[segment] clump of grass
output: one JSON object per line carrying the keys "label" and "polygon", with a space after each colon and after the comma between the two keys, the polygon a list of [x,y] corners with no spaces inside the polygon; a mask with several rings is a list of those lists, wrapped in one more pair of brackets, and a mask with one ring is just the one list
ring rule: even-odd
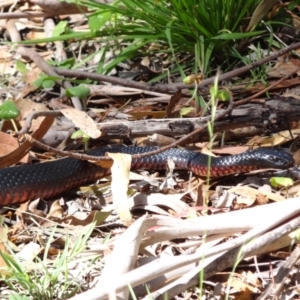
{"label": "clump of grass", "polygon": [[162,1],[146,0],[142,1],[136,0],[127,0],[117,1],[112,5],[103,4],[93,0],[79,1],[79,4],[88,6],[95,11],[89,18],[90,29],[95,32],[100,36],[122,39],[124,43],[129,41],[133,43],[122,51],[121,56],[134,54],[135,51],[142,48],[146,43],[157,42],[169,45],[173,53],[180,53],[187,52],[195,54],[197,48],[201,61],[202,73],[210,72],[208,67],[214,59],[219,65],[232,52],[232,48],[237,44],[237,40],[252,37],[262,33],[261,31],[249,32],[243,32],[247,26],[251,15],[260,1],[258,0],[250,0],[246,2],[241,0],[204,0],[200,1],[194,0],[176,0]]}
{"label": "clump of grass", "polygon": [[[51,38],[36,40],[35,43],[50,42],[58,40],[93,40],[102,45],[100,52],[102,57],[96,71],[102,74],[108,74],[121,62],[135,57],[154,52],[167,53],[172,58],[172,66],[169,70],[169,75],[181,69],[188,69],[195,73],[202,73],[206,77],[214,75],[218,67],[225,71],[231,68],[238,60],[235,49],[245,48],[250,38],[258,36],[266,32],[266,29],[246,32],[250,19],[261,0],[208,0],[170,0],[166,1],[156,0],[117,0],[112,4],[105,4],[95,0],[68,0],[78,5],[87,6],[92,14],[87,14],[89,29],[84,32],[76,32],[69,28],[66,22],[60,22],[57,26],[59,34]],[[179,66],[179,55],[189,53],[195,60],[190,60]],[[114,52],[116,58],[104,63],[104,57],[108,50]],[[156,78],[152,78],[151,82],[159,81],[163,77],[159,76]],[[33,43],[33,41],[25,41],[21,44]],[[186,74],[179,73],[183,79]],[[155,43],[155,47],[150,46]]]}
{"label": "clump of grass", "polygon": [[[30,263],[30,270],[27,270],[22,262],[14,255],[9,255],[5,254],[0,251],[0,255],[7,265],[5,272],[0,272],[0,279],[15,293],[11,294],[11,299],[18,299],[12,297],[24,297],[21,299],[41,299],[45,300],[60,299],[67,299],[81,291],[81,285],[80,281],[72,276],[68,268],[68,264],[86,248],[87,241],[94,228],[95,224],[86,227],[78,236],[74,245],[72,245],[67,237],[64,250],[52,261],[48,260],[47,256],[49,252],[51,242],[54,236],[56,227],[53,230],[45,249],[43,258],[36,257],[35,261]],[[86,274],[92,267],[88,267],[84,271]],[[95,259],[90,265],[90,266],[94,265]]]}

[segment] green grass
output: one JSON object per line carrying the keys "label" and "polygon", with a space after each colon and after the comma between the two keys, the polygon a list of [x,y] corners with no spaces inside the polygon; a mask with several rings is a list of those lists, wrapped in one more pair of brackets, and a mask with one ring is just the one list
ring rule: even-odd
{"label": "green grass", "polygon": [[[135,42],[122,51],[120,59],[133,55],[146,44],[152,42],[157,42],[169,45],[169,50],[173,53],[182,53],[187,52],[195,54],[199,55],[200,64],[197,66],[204,75],[210,71],[209,67],[212,62],[219,63],[223,61],[237,44],[237,40],[257,36],[264,31],[258,31],[245,33],[241,31],[246,28],[249,18],[259,2],[259,0],[242,1],[226,0],[204,0],[200,1],[192,0],[181,0],[159,1],[147,0],[143,1],[131,0],[116,1],[114,5],[109,5],[98,3],[93,0],[79,1],[80,5],[81,4],[97,10],[89,18],[90,29],[99,36],[106,37],[118,37],[124,42]],[[115,65],[114,61],[112,65],[107,67],[109,69]]]}
{"label": "green grass", "polygon": [[[70,272],[68,264],[74,260],[82,251],[86,249],[87,241],[94,229],[94,224],[91,224],[78,234],[75,243],[71,243],[67,235],[64,249],[53,261],[48,259],[50,246],[54,236],[56,227],[54,228],[47,244],[44,250],[44,254],[42,258],[36,257],[34,261],[28,264],[21,261],[13,254],[9,255],[5,254],[0,251],[0,254],[8,267],[4,270],[0,271],[0,280],[6,284],[14,292],[10,295],[10,299],[38,299],[43,300],[62,299],[66,299],[71,297],[82,290],[82,284],[78,279],[82,275],[87,274],[94,266],[95,261],[97,257],[92,260],[87,267],[83,268],[79,266],[76,267],[82,270],[77,278],[74,278]],[[30,268],[27,269],[24,265],[30,265]]]}
{"label": "green grass", "polygon": [[[67,26],[67,22],[60,22],[56,28],[57,35],[51,38],[38,40],[34,42],[49,42],[57,40],[93,40],[101,45],[101,54],[103,58],[107,50],[113,50],[117,56],[105,66],[102,59],[97,69],[98,73],[107,74],[121,62],[131,58],[151,54],[155,51],[149,48],[151,43],[157,43],[163,47],[156,52],[168,52],[175,62],[171,69],[178,68],[177,57],[179,53],[185,54],[190,53],[196,58],[189,66],[196,73],[201,72],[205,77],[215,74],[215,68],[220,65],[223,70],[233,65],[228,62],[234,55],[234,49],[239,47],[240,42],[259,35],[266,31],[266,29],[249,32],[245,32],[252,14],[261,0],[207,0],[171,0],[167,1],[155,0],[128,0],[116,1],[111,5],[100,3],[94,0],[73,0],[74,3],[89,7],[92,14],[87,14],[89,28],[88,32],[75,32]],[[22,44],[34,43],[26,41]]]}
{"label": "green grass", "polygon": [[[155,0],[117,0],[112,4],[105,4],[92,0],[68,0],[72,3],[89,7],[91,13],[86,14],[89,29],[85,32],[77,32],[70,28],[67,22],[63,21],[57,24],[54,36],[50,38],[33,41],[24,41],[20,44],[52,42],[58,40],[65,41],[74,40],[78,41],[85,40],[91,40],[101,45],[100,50],[87,56],[83,56],[80,61],[73,57],[73,62],[68,61],[69,65],[64,67],[74,69],[85,63],[95,55],[99,54],[101,58],[95,71],[100,74],[108,74],[120,63],[132,58],[140,58],[157,53],[166,53],[170,65],[168,70],[154,78],[149,79],[151,83],[160,82],[172,74],[172,78],[182,79],[191,74],[203,74],[204,78],[214,76],[218,68],[223,72],[230,70],[240,61],[247,61],[248,47],[252,43],[257,48],[259,41],[264,48],[270,49],[273,39],[274,29],[289,20],[282,17],[280,13],[265,23],[258,23],[252,31],[245,32],[254,13],[261,0],[203,0],[171,0],[167,1]],[[115,55],[110,61],[105,62],[105,55],[108,50]],[[154,50],[150,47],[152,43],[160,45],[160,49]],[[192,57],[181,64],[182,57],[187,57],[187,54]],[[253,81],[258,77],[264,77],[259,74],[251,74]]]}

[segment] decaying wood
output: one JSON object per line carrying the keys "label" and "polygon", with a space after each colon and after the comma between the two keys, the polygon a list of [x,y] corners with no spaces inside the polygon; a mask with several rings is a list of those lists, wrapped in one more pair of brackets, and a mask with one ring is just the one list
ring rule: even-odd
{"label": "decaying wood", "polygon": [[[214,132],[223,132],[229,130],[254,126],[262,130],[267,133],[277,132],[282,130],[289,129],[289,122],[300,120],[300,100],[293,98],[278,98],[274,99],[269,99],[259,102],[242,105],[234,109],[231,114],[214,123]],[[102,132],[102,136],[111,137],[135,137],[149,135],[156,133],[169,136],[181,136],[189,133],[196,129],[201,127],[207,123],[210,119],[209,115],[208,117],[204,117],[183,119],[152,119],[136,121],[108,122],[102,123],[98,125]],[[218,110],[218,116],[225,110]]]}

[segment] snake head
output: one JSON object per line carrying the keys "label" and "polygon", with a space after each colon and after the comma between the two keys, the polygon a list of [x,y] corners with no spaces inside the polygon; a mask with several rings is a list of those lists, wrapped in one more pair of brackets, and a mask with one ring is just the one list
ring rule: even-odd
{"label": "snake head", "polygon": [[294,164],[294,160],[292,154],[285,150],[281,149],[260,149],[262,148],[246,152],[244,153],[249,153],[249,155],[251,151],[251,156],[253,157],[256,162],[261,164],[261,168],[271,168],[282,169],[286,169],[293,166]]}

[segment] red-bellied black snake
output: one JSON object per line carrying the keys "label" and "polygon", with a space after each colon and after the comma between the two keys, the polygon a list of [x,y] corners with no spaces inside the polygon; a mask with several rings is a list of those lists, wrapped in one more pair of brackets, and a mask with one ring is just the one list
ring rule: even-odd
{"label": "red-bellied black snake", "polygon": [[[38,198],[48,198],[56,195],[85,183],[95,180],[109,173],[110,169],[105,169],[90,162],[76,159],[69,157],[48,162],[29,165],[18,166],[0,169],[0,205],[7,205],[21,203],[27,200],[32,200]],[[238,155],[219,157],[212,157],[196,152],[172,148],[159,154],[133,160],[131,168],[133,169],[161,170],[166,168],[168,158],[173,160],[177,169],[191,170],[195,175],[206,176],[208,173],[208,166],[210,166],[209,174],[213,177],[217,177],[232,174],[243,173],[262,168],[268,168],[285,169],[291,167],[294,162],[292,155],[285,150],[275,149],[260,149],[248,151]],[[107,147],[90,150],[87,154],[98,156],[102,156],[107,152],[134,154],[143,153],[157,149],[156,147],[118,146],[116,147]]]}

